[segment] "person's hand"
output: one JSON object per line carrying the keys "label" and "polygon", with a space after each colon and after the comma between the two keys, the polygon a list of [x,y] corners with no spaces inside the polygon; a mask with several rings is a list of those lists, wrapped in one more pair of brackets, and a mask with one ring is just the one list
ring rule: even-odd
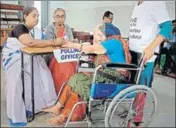
{"label": "person's hand", "polygon": [[72,41],[75,43],[79,43],[79,40],[77,38]]}
{"label": "person's hand", "polygon": [[62,38],[56,38],[55,40],[55,44],[53,45],[57,46],[60,46],[64,44],[65,44],[65,40]]}
{"label": "person's hand", "polygon": [[72,48],[74,43],[71,41],[66,41],[65,44],[62,45],[62,47],[67,48]]}
{"label": "person's hand", "polygon": [[106,37],[102,31],[100,29],[101,24],[100,24],[96,26],[93,31],[93,36],[94,36],[93,40],[93,44],[98,44],[106,39]]}
{"label": "person's hand", "polygon": [[149,60],[154,54],[154,48],[152,46],[148,46],[148,47],[144,49],[143,54],[143,61],[145,62]]}

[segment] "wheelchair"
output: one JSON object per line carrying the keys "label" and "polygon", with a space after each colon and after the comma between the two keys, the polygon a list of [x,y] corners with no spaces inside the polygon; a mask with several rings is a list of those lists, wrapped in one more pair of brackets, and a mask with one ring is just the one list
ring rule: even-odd
{"label": "wheelchair", "polygon": [[[90,58],[97,56],[93,54],[87,54],[81,53],[81,54],[78,60],[77,67],[77,72],[90,72],[93,74],[93,78],[92,83],[90,88],[90,92],[89,101],[87,102],[84,101],[76,103],[73,107],[65,124],[64,124],[66,128],[69,124],[87,123],[89,127],[93,127],[93,123],[104,122],[104,127],[137,127],[135,126],[145,127],[149,126],[155,116],[157,108],[157,99],[155,93],[148,87],[144,85],[140,85],[139,82],[142,71],[145,67],[143,62],[141,61],[139,65],[132,64],[112,63],[105,63],[96,67],[93,63]],[[129,80],[116,83],[99,83],[95,82],[96,77],[98,73],[101,68],[109,68],[113,70],[120,69],[127,70],[128,72],[135,71],[137,72],[135,76],[134,80],[129,79]],[[71,117],[76,107],[81,104],[87,104],[87,110],[85,118],[81,121],[77,121],[71,122]],[[96,107],[100,105],[101,107],[100,111],[103,115],[103,120],[97,119],[95,121],[92,117],[92,113],[93,107]],[[58,98],[62,91],[63,87],[68,82],[65,82],[62,86],[59,93]]]}

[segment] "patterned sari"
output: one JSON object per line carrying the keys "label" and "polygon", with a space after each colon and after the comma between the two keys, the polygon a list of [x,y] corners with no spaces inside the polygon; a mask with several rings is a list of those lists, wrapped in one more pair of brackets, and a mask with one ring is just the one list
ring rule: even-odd
{"label": "patterned sari", "polygon": [[[27,123],[26,115],[31,115],[32,106],[31,99],[31,77],[28,75],[24,75],[25,97],[25,105],[22,96],[23,90],[22,86],[21,73],[21,53],[20,49],[26,47],[25,45],[21,43],[18,39],[13,37],[9,37],[4,45],[2,52],[2,57],[3,61],[2,64],[4,72],[5,84],[5,88],[6,108],[6,112],[10,125],[16,127],[25,126]],[[35,56],[34,59],[34,83],[35,109],[35,113],[39,112],[42,109],[50,106],[54,104],[57,99],[57,95],[55,93],[54,85],[51,73],[44,60],[41,56]],[[30,72],[31,67],[31,63],[30,58],[28,55],[24,55],[24,67],[27,72]],[[36,28],[34,28],[35,33],[35,39],[41,39],[41,31]]]}

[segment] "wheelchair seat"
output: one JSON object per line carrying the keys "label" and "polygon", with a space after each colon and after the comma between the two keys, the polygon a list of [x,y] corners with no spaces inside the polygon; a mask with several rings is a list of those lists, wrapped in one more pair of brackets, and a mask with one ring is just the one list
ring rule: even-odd
{"label": "wheelchair seat", "polygon": [[[111,99],[113,98],[119,93],[123,90],[131,86],[131,84],[113,84],[107,83],[109,84],[105,83],[94,83],[93,85],[92,83],[90,95],[93,99]],[[130,95],[126,98],[133,98],[135,97],[135,93],[134,95]]]}

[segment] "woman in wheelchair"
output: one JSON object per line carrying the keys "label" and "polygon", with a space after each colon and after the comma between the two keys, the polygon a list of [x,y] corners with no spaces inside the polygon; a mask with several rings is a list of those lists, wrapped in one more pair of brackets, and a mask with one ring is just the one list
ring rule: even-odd
{"label": "woman in wheelchair", "polygon": [[[94,30],[94,44],[92,45],[86,45],[74,43],[69,41],[64,45],[61,47],[71,48],[75,48],[85,53],[92,53],[97,54],[94,61],[96,66],[105,62],[124,63],[130,63],[131,59],[131,58],[128,47],[126,41],[121,39],[121,35],[119,30],[117,27],[110,23],[106,23],[102,25],[98,25]],[[56,105],[46,109],[43,109],[44,112],[49,112],[58,115],[58,116],[52,118],[47,120],[47,123],[54,125],[61,124],[65,122],[74,105],[78,102],[83,101],[88,101],[89,99],[89,93],[92,80],[92,75],[88,73],[76,73],[75,75],[71,77],[67,84],[63,89],[59,97],[58,101]],[[115,76],[117,79],[117,81],[114,81],[103,76],[103,77],[98,75],[96,78],[97,83],[98,82],[117,82],[121,80],[125,80],[128,74],[124,71],[120,71],[108,69],[104,69],[103,72]],[[82,120],[85,116],[86,110],[86,106],[87,105],[84,104],[80,105],[75,109],[71,118],[71,121],[75,121]]]}

